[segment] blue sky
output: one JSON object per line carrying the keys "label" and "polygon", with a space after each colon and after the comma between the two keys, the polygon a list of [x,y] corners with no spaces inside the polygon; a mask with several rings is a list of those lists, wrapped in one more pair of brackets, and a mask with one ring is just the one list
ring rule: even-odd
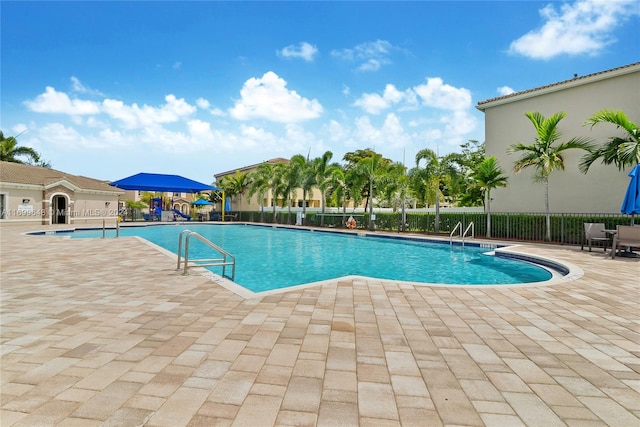
{"label": "blue sky", "polygon": [[474,107],[480,101],[557,82],[637,62],[640,58],[640,1],[580,0],[564,2],[535,1],[285,2],[106,2],[1,2],[1,98],[0,127],[6,136],[18,135],[19,144],[35,148],[56,170],[114,181],[139,172],[178,174],[210,184],[214,174],[275,158],[309,153],[315,158],[330,150],[336,162],[348,151],[370,147],[387,157],[413,166],[416,151],[427,147],[444,154],[459,150],[459,145],[471,139],[484,141],[484,115]]}

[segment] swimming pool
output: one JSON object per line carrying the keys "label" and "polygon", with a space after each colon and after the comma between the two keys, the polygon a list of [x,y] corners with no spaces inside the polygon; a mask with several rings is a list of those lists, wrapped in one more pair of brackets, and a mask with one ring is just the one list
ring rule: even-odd
{"label": "swimming pool", "polygon": [[[138,236],[177,254],[178,238],[181,231],[187,228],[200,234],[236,257],[236,283],[254,292],[259,292],[349,276],[365,276],[374,278],[426,283],[481,285],[512,284],[548,281],[553,276],[549,270],[534,264],[486,254],[492,250],[468,243],[464,246],[425,241],[313,230],[251,225],[185,224],[131,227],[120,227],[120,236]],[[193,239],[190,244],[190,258],[211,258],[211,250]],[[102,237],[102,229],[78,230],[68,234],[73,238]],[[107,230],[107,238],[115,235],[114,230]],[[213,266],[212,271],[220,274],[221,268]]]}

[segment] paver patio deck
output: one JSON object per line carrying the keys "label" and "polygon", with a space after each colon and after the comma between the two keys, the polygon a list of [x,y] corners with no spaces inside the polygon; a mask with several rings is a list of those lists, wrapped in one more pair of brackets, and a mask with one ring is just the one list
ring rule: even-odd
{"label": "paver patio deck", "polygon": [[580,279],[551,286],[499,287],[434,287],[369,280],[337,280],[326,285],[245,299],[198,274],[180,276],[172,259],[135,238],[74,240],[58,237],[22,235],[26,228],[0,227],[1,353],[0,425],[9,426],[387,426],[640,426],[640,259],[608,258],[600,249],[590,253],[574,247],[524,245],[519,250],[574,263],[585,272]]}

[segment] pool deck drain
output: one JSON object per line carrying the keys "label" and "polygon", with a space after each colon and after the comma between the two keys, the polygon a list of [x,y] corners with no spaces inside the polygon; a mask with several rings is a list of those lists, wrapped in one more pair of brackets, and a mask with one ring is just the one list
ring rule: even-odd
{"label": "pool deck drain", "polygon": [[590,253],[575,247],[523,245],[517,250],[560,260],[580,267],[584,274],[573,281],[546,286],[472,288],[415,286],[405,283],[360,279],[330,281],[323,285],[245,299],[200,275],[183,276],[175,270],[174,261],[135,238],[74,240],[45,236],[24,236],[21,232],[55,227],[1,226],[0,231],[0,307],[1,311],[0,422],[4,426],[54,425],[59,426],[128,425],[163,426],[414,425],[519,426],[640,426],[640,259],[608,258],[600,249]]}

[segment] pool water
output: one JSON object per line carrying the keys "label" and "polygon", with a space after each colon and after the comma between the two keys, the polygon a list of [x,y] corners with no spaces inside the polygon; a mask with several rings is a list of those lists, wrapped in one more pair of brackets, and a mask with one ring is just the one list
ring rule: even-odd
{"label": "pool water", "polygon": [[[184,229],[195,231],[236,257],[235,282],[255,292],[284,288],[297,285],[354,275],[383,279],[429,283],[478,285],[511,284],[546,281],[552,277],[549,271],[536,265],[486,254],[489,249],[468,244],[464,246],[404,239],[394,239],[343,233],[327,232],[247,225],[228,225],[187,224],[138,227],[120,227],[120,236],[139,236],[176,254],[179,234]],[[218,257],[210,249],[196,239],[190,239],[190,259]],[[70,234],[72,238],[103,237],[101,230],[78,230]],[[209,267],[211,271],[221,274],[221,267]],[[107,237],[115,237],[115,231],[107,229]]]}

